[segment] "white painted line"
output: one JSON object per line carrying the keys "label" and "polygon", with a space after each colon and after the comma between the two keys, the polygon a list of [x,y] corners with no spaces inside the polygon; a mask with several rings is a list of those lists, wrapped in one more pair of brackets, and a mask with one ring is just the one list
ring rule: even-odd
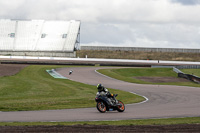
{"label": "white painted line", "polygon": [[113,80],[117,80],[117,79],[110,77],[98,72],[99,71],[96,71],[100,69],[96,69],[95,72],[100,75],[105,76],[103,77],[109,78]]}
{"label": "white painted line", "polygon": [[149,100],[146,96],[140,95],[136,93],[132,92],[130,92],[130,93],[141,96],[141,97],[145,98],[145,100],[141,102],[138,103],[128,104],[127,105],[140,104],[147,102]]}

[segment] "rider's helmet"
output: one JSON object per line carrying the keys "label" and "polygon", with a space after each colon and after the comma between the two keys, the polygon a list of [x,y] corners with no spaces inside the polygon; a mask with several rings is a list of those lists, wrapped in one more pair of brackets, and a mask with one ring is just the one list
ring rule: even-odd
{"label": "rider's helmet", "polygon": [[103,91],[104,90],[104,86],[102,84],[98,84],[97,87],[98,91]]}

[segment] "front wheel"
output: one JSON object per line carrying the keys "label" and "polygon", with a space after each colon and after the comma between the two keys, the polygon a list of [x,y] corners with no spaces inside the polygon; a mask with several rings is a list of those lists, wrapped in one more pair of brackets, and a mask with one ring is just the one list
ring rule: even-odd
{"label": "front wheel", "polygon": [[106,107],[105,103],[101,101],[102,102],[97,102],[97,105],[96,106],[99,112],[104,113],[106,112]]}
{"label": "front wheel", "polygon": [[124,112],[125,108],[125,107],[124,103],[118,100],[118,103],[122,105],[120,106],[118,106],[117,109],[118,112]]}

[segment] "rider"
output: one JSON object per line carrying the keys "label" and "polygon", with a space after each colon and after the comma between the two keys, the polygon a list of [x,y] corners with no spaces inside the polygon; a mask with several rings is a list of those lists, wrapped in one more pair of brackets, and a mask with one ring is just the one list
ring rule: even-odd
{"label": "rider", "polygon": [[107,97],[108,100],[113,107],[115,103],[115,100],[114,95],[109,92],[108,89],[105,88],[102,84],[98,84],[97,87],[98,90],[97,95],[99,95]]}

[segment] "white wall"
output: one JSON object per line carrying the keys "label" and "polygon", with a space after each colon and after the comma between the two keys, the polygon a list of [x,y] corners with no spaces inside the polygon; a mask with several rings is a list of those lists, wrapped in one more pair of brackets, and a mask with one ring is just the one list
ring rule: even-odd
{"label": "white wall", "polygon": [[[79,32],[80,25],[80,21],[56,21],[34,20],[10,20],[6,19],[8,20],[0,20],[0,51],[6,50],[7,51],[60,51],[73,52],[76,42],[77,36]],[[15,34],[15,37],[10,37],[11,32]],[[63,38],[63,34],[67,34],[67,38]],[[41,38],[42,35],[47,35],[43,38]]]}
{"label": "white wall", "polygon": [[14,38],[11,38],[10,35],[11,33],[15,33],[15,26],[16,22],[15,21],[5,20],[0,20],[0,50],[9,50],[13,49],[14,45]]}

